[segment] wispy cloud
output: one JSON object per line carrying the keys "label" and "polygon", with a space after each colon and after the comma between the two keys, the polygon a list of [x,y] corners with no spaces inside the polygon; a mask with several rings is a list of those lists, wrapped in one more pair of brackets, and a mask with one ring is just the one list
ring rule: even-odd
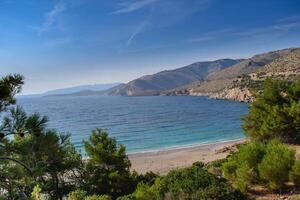
{"label": "wispy cloud", "polygon": [[132,45],[131,44],[133,40],[134,40],[137,35],[145,31],[147,26],[149,25],[149,23],[148,18],[146,19],[135,29],[133,33],[132,33],[127,41],[126,46]]}
{"label": "wispy cloud", "polygon": [[252,38],[258,40],[271,40],[276,39],[287,34],[295,29],[296,29],[300,28],[300,23],[299,21],[296,21],[292,22],[287,22],[283,23],[281,22],[277,24],[272,25],[260,28],[255,28],[242,31],[236,31],[235,33],[231,33],[235,36],[241,37]]}
{"label": "wispy cloud", "polygon": [[189,4],[181,0],[135,0],[123,5],[123,7],[113,13],[125,13],[132,12],[139,9],[143,8],[147,6],[149,7],[148,11],[148,15],[144,21],[138,25],[136,27],[130,35],[126,43],[126,46],[130,46],[134,40],[139,34],[152,30],[156,28],[162,28],[167,27],[173,25],[187,17],[202,9],[204,9],[214,0],[189,0]]}
{"label": "wispy cloud", "polygon": [[[291,20],[292,18],[288,19],[290,20],[279,20],[278,23],[271,25],[263,27],[257,27],[245,29],[228,29],[218,30],[211,32],[209,32],[202,34],[197,37],[190,38],[186,40],[185,41],[189,43],[199,43],[204,42],[221,39],[224,40],[224,38],[236,40],[244,40],[256,42],[266,42],[275,40],[288,34],[294,30],[299,29],[300,29],[300,21],[295,20]],[[297,19],[299,18],[294,18]]]}
{"label": "wispy cloud", "polygon": [[53,8],[50,12],[46,13],[45,19],[41,26],[36,28],[38,31],[39,36],[41,33],[48,31],[53,28],[54,25],[56,21],[60,14],[62,14],[66,9],[66,5],[62,0],[55,4]]}
{"label": "wispy cloud", "polygon": [[132,2],[129,2],[121,4],[121,8],[117,10],[112,12],[112,14],[116,14],[129,13],[140,9],[145,7],[158,1],[160,0],[136,0]]}

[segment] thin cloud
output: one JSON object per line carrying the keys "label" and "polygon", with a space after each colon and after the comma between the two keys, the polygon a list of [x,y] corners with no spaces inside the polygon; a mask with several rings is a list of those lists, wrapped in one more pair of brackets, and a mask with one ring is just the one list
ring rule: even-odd
{"label": "thin cloud", "polygon": [[285,35],[295,29],[296,29],[300,28],[300,22],[290,22],[288,23],[281,23],[265,27],[261,28],[257,28],[251,29],[244,31],[237,32],[233,33],[233,35],[243,37],[249,37],[257,39],[268,39],[268,40],[280,37]]}
{"label": "thin cloud", "polygon": [[146,20],[141,24],[139,25],[131,35],[127,41],[126,46],[130,46],[132,42],[138,34],[139,34],[145,31],[146,28],[148,24],[148,21]]}
{"label": "thin cloud", "polygon": [[44,32],[48,31],[52,28],[56,21],[59,15],[65,11],[66,10],[66,6],[64,2],[63,1],[59,1],[50,12],[46,13],[46,17],[45,20],[41,26],[37,28],[38,32],[39,35],[43,33]]}
{"label": "thin cloud", "polygon": [[263,27],[252,28],[244,30],[234,29],[227,29],[210,32],[203,34],[198,37],[191,38],[186,40],[186,42],[191,43],[197,43],[220,39],[220,38],[247,39],[251,39],[257,41],[257,42],[262,41],[266,42],[267,41],[271,41],[275,39],[279,38],[295,30],[300,28],[300,22],[298,21],[293,21],[289,20],[290,21],[286,22],[287,20],[279,20],[279,23]]}
{"label": "thin cloud", "polygon": [[112,14],[118,14],[129,13],[140,9],[145,7],[158,1],[160,0],[135,0],[134,2],[128,3],[123,5],[123,7],[117,10],[112,12]]}

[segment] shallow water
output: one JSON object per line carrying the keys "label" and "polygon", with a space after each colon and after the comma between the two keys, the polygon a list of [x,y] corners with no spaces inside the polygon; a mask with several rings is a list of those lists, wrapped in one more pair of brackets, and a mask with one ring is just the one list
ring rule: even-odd
{"label": "shallow water", "polygon": [[205,143],[211,143],[219,141],[225,141],[243,138],[243,134],[241,128],[241,117],[247,113],[247,104],[229,101],[207,99],[206,97],[174,96],[169,97],[165,96],[145,97],[123,97],[90,96],[86,97],[39,97],[32,98],[26,97],[19,97],[18,102],[28,113],[39,112],[50,117],[49,127],[62,132],[67,132],[72,134],[72,141],[80,151],[82,147],[82,140],[89,137],[93,129],[98,128],[107,129],[110,135],[116,137],[118,141],[126,146],[129,153],[147,151]]}

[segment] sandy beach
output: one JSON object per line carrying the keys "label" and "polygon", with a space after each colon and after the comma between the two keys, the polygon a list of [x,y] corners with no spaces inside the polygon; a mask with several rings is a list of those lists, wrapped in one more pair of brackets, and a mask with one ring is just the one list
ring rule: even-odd
{"label": "sandy beach", "polygon": [[231,148],[236,145],[246,141],[241,139],[232,141],[221,142],[210,144],[200,144],[195,146],[172,149],[153,152],[140,153],[130,154],[129,157],[132,163],[132,169],[140,173],[145,173],[151,171],[161,174],[165,174],[171,170],[186,167],[191,166],[194,162],[199,161],[206,163],[219,159],[224,158],[229,154]]}

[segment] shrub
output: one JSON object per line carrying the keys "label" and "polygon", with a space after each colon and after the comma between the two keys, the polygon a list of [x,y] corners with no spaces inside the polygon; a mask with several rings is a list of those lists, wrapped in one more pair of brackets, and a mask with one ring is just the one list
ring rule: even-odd
{"label": "shrub", "polygon": [[135,196],[131,194],[131,195],[122,196],[117,198],[117,200],[136,200]]}
{"label": "shrub", "polygon": [[39,185],[36,185],[33,189],[32,193],[31,194],[31,199],[34,200],[42,200],[42,196],[41,191],[42,191]]}
{"label": "shrub", "polygon": [[295,163],[289,175],[290,179],[295,185],[300,186],[300,159],[298,159]]}
{"label": "shrub", "polygon": [[223,164],[226,162],[227,162],[227,158],[223,158],[225,159],[219,159],[211,162],[206,165],[205,167],[209,172],[218,176],[222,176],[222,169],[221,169]]}
{"label": "shrub", "polygon": [[84,171],[84,178],[86,183],[83,187],[88,193],[95,194],[108,194],[115,198],[129,194],[133,192],[136,186],[134,179],[131,175],[129,168],[130,168],[131,164],[126,153],[126,149],[124,145],[118,144],[115,138],[109,137],[108,133],[100,129],[95,129],[92,134],[88,141],[84,141],[85,150],[89,158],[89,159],[86,163]]}
{"label": "shrub", "polygon": [[[245,199],[245,196],[241,193],[238,191],[236,191],[228,190],[226,185],[222,186],[216,186],[214,185],[199,191],[194,194],[193,194],[191,199],[196,199],[215,200],[224,200],[222,199],[231,200],[240,200]],[[224,184],[223,182],[222,185]]]}
{"label": "shrub", "polygon": [[111,197],[107,195],[91,195],[93,196],[88,196],[84,199],[87,200],[111,200]]}
{"label": "shrub", "polygon": [[135,178],[135,182],[139,183],[142,182],[146,184],[147,184],[151,185],[155,183],[155,181],[159,176],[159,175],[151,171],[146,173],[147,174],[138,174],[138,173],[134,171],[132,175]]}
{"label": "shrub", "polygon": [[84,200],[87,194],[87,192],[82,190],[76,190],[70,193],[69,194],[67,199],[70,200]]}
{"label": "shrub", "polygon": [[299,131],[300,127],[300,104],[299,100],[300,96],[300,78],[292,84],[282,81],[277,80],[273,80],[269,78],[265,82],[264,86],[264,90],[261,94],[257,96],[255,100],[250,107],[249,112],[244,119],[243,129],[245,130],[246,136],[254,140],[258,141],[262,141],[266,142],[276,138],[283,142],[300,144],[300,135]]}
{"label": "shrub", "polygon": [[160,195],[162,198],[175,199],[192,199],[194,198],[199,199],[201,197],[207,197],[212,196],[212,199],[240,199],[241,193],[235,191],[229,186],[221,180],[214,175],[210,173],[204,168],[202,164],[197,163],[191,167],[183,169],[175,170],[170,172],[161,180]]}
{"label": "shrub", "polygon": [[258,165],[261,161],[265,153],[264,145],[256,142],[251,143],[247,144],[240,147],[238,152],[234,153],[233,155],[229,157],[227,162],[223,163],[222,168],[224,177],[229,180],[233,181],[233,186],[239,189],[244,192],[247,191],[249,185],[258,181]]}
{"label": "shrub", "polygon": [[160,179],[156,179],[155,183],[152,185],[151,186],[142,182],[139,184],[138,185],[136,191],[134,193],[135,198],[138,200],[154,200],[159,199],[159,195]]}
{"label": "shrub", "polygon": [[267,146],[266,150],[266,154],[258,168],[261,179],[266,182],[267,186],[272,190],[277,190],[282,189],[282,188],[287,180],[288,181],[289,172],[293,165],[295,160],[295,151],[288,148],[286,145],[282,144],[276,140],[272,140]]}

